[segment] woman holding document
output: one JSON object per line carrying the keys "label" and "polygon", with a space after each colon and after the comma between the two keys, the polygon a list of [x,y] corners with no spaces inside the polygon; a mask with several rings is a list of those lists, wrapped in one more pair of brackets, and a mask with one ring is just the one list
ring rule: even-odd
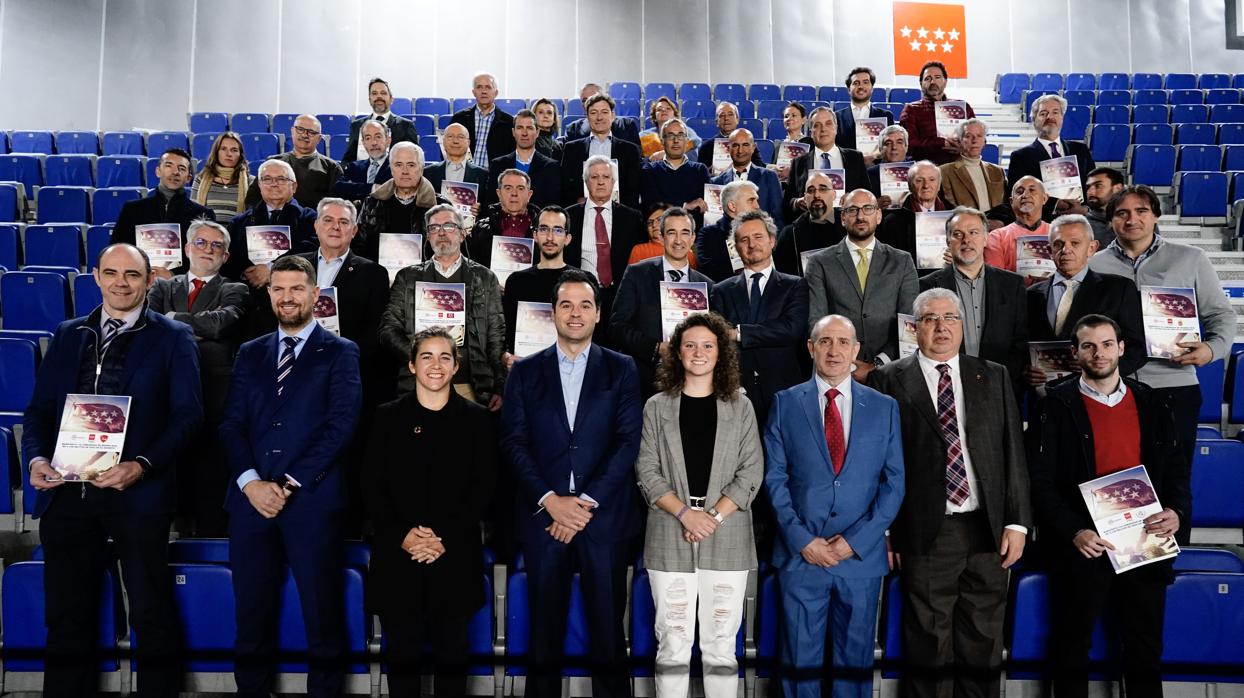
{"label": "woman holding document", "polygon": [[468,626],[471,618],[486,602],[481,566],[482,548],[479,522],[491,496],[496,474],[494,425],[488,410],[459,396],[453,389],[453,376],[459,368],[455,342],[444,328],[435,327],[415,334],[408,363],[416,382],[415,390],[376,409],[362,476],[365,502],[375,528],[367,592],[371,610],[379,614],[387,643],[386,658],[391,696],[419,696],[419,662],[426,644],[430,644],[435,665],[435,693],[439,696],[465,695],[468,657]]}
{"label": "woman holding document", "polygon": [[658,368],[659,392],[645,404],[641,450],[635,467],[641,491],[649,508],[643,552],[656,608],[656,690],[658,698],[688,696],[690,659],[698,616],[706,698],[731,698],[736,695],[738,674],[735,644],[740,625],[748,572],[758,565],[749,507],[763,478],[763,456],[753,406],[739,391],[738,352],[725,319],[708,312],[687,317],[675,329]]}

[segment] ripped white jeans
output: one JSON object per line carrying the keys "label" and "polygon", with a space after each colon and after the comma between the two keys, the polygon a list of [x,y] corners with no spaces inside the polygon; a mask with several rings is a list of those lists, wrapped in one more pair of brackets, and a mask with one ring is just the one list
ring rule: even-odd
{"label": "ripped white jeans", "polygon": [[667,572],[649,569],[648,573],[655,604],[655,633],[657,640],[655,687],[657,698],[684,698],[689,695],[690,666],[697,616],[700,630],[699,640],[704,674],[704,691],[706,698],[736,698],[738,685],[738,664],[736,654],[736,637],[741,624],[748,572],[697,569],[694,573]]}

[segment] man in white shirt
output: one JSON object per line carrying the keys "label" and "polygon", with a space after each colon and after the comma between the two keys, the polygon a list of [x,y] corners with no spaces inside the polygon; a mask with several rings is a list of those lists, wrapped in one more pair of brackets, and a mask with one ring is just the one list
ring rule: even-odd
{"label": "man in white shirt", "polygon": [[[852,69],[845,81],[851,98],[851,103],[836,112],[839,129],[836,139],[838,145],[845,148],[858,149],[856,135],[856,124],[858,120],[870,118],[885,118],[887,127],[894,124],[894,117],[891,112],[876,106],[871,101],[877,77],[871,68],[861,66]],[[877,156],[877,149],[870,148],[863,156],[870,167]]]}
{"label": "man in white shirt", "polygon": [[787,220],[793,220],[804,208],[804,190],[808,174],[814,170],[842,170],[845,178],[845,192],[868,187],[867,172],[863,155],[857,150],[837,146],[838,123],[834,112],[826,107],[819,107],[812,111],[809,117],[810,131],[813,145],[809,152],[792,161],[785,187],[784,197],[789,206],[783,217]]}

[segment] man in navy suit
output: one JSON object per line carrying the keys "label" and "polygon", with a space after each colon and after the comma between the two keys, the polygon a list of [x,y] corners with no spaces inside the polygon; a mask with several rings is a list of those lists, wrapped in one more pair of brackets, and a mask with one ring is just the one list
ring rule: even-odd
{"label": "man in navy suit", "polygon": [[342,581],[342,516],[346,501],[340,462],[353,433],[361,402],[358,346],[321,328],[311,314],[319,292],[315,267],[302,256],[285,256],[272,263],[269,291],[279,330],[244,344],[238,351],[226,414],[219,431],[235,483],[229,489],[225,504],[230,516],[230,557],[236,601],[237,632],[235,677],[239,696],[266,697],[273,693],[283,560],[287,562],[297,586],[307,632],[309,659],[308,696],[338,696],[344,676],[344,618]]}
{"label": "man in navy suit", "polygon": [[629,674],[623,630],[630,539],[641,529],[640,506],[633,471],[641,437],[642,409],[636,365],[630,358],[593,344],[592,335],[599,318],[597,281],[579,270],[566,270],[554,288],[555,345],[513,365],[503,402],[501,444],[518,481],[515,529],[527,563],[531,629],[526,697],[558,698],[572,573],[580,572],[589,641],[589,658],[593,697],[602,698],[629,697]]}
{"label": "man in navy suit", "polygon": [[[832,667],[833,698],[868,698],[871,694],[876,610],[882,578],[888,572],[886,530],[897,515],[905,493],[903,450],[897,401],[852,380],[850,373],[861,348],[850,319],[831,314],[815,322],[807,345],[816,367],[812,379],[778,394],[764,436],[768,462],[765,485],[776,514],[780,533],[773,559],[781,586],[784,627],[782,639],[783,689],[787,698],[820,698],[821,667]],[[831,619],[832,660],[825,663],[826,628]]]}
{"label": "man in navy suit", "polygon": [[[840,148],[858,149],[856,137],[856,118],[885,118],[887,127],[894,124],[894,117],[892,113],[873,104],[871,100],[876,80],[876,76],[873,70],[867,67],[856,67],[847,75],[846,83],[852,102],[836,112],[838,127],[836,142]],[[869,152],[864,153],[868,165],[873,164]]]}
{"label": "man in navy suit", "polygon": [[[113,564],[106,542],[111,537],[129,599],[130,623],[141,640],[136,643],[140,696],[176,696],[181,683],[176,657],[180,639],[168,566],[168,536],[176,503],[178,460],[203,420],[198,353],[191,327],[151,310],[143,301],[154,278],[146,253],[128,244],[109,245],[100,255],[94,274],[104,302],[87,316],[60,324],[41,363],[30,402],[23,419],[22,453],[28,460],[30,485],[38,492],[33,515],[41,518],[40,539],[45,553],[44,574],[47,657],[43,696],[58,697],[95,696],[98,682],[97,648],[100,589],[105,569]],[[108,396],[131,397],[121,460],[91,480],[70,484],[51,466],[68,394],[85,394],[75,411],[90,424],[92,413],[113,416]]]}
{"label": "man in navy suit", "polygon": [[[634,117],[619,116],[614,118],[611,127],[611,134],[616,138],[639,145],[639,120]],[[566,128],[565,142],[576,140],[588,137],[592,133],[587,118],[583,118],[570,122]],[[604,92],[600,85],[593,83],[586,83],[580,90],[580,99],[584,106],[584,114],[587,114],[587,102],[592,96]]]}
{"label": "man in navy suit", "polygon": [[715,282],[723,281],[735,275],[743,263],[736,253],[729,250],[733,235],[732,230],[735,219],[742,214],[759,209],[758,188],[754,183],[745,180],[727,183],[720,192],[720,199],[723,212],[720,219],[702,227],[696,237],[695,250],[698,270]]}
{"label": "man in navy suit", "polygon": [[515,116],[512,131],[517,149],[492,159],[489,166],[489,184],[479,192],[481,206],[486,207],[498,200],[497,192],[501,173],[514,169],[526,172],[530,179],[531,203],[538,208],[559,203],[561,199],[562,175],[560,169],[560,163],[536,150],[535,145],[539,132],[535,123],[535,113],[528,109],[522,109]]}
{"label": "man in navy suit", "polygon": [[[1038,136],[1033,142],[1012,152],[1006,179],[1012,186],[1026,175],[1042,180],[1040,162],[1058,157],[1075,156],[1078,168],[1082,195],[1087,189],[1087,175],[1097,167],[1087,145],[1081,141],[1070,141],[1062,139],[1061,132],[1068,101],[1055,93],[1038,97],[1032,104],[1030,118]],[[1082,202],[1071,199],[1059,199],[1052,197],[1044,205],[1042,217],[1049,222],[1058,215],[1069,213],[1085,214],[1089,211]]]}
{"label": "man in navy suit", "polygon": [[368,157],[353,160],[344,164],[342,177],[333,185],[333,194],[358,203],[366,198],[376,186],[393,179],[388,159],[388,153],[391,142],[391,131],[382,121],[371,119],[362,124],[360,129],[362,145]]}
{"label": "man in navy suit", "polygon": [[563,152],[561,166],[561,175],[563,179],[562,200],[564,205],[572,205],[585,199],[583,188],[583,165],[590,156],[603,155],[617,161],[617,172],[620,203],[633,208],[638,208],[640,195],[640,174],[643,164],[641,152],[637,144],[616,137],[612,134],[611,125],[614,121],[615,101],[607,95],[598,94],[586,99],[587,121],[591,131],[587,137],[576,140],[567,140]]}
{"label": "man in navy suit", "polygon": [[711,183],[724,185],[734,181],[749,181],[757,186],[760,207],[769,214],[778,228],[784,227],[782,193],[782,186],[775,172],[755,163],[752,156],[756,151],[753,134],[748,129],[737,129],[729,136],[729,148],[733,168],[713,178]]}

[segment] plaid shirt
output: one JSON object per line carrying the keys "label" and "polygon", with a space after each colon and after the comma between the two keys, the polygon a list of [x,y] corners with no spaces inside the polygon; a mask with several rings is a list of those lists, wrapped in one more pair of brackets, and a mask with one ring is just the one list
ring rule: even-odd
{"label": "plaid shirt", "polygon": [[489,168],[489,154],[487,150],[487,140],[496,112],[496,106],[486,115],[482,114],[478,106],[475,110],[475,147],[472,157],[473,163],[485,169]]}

